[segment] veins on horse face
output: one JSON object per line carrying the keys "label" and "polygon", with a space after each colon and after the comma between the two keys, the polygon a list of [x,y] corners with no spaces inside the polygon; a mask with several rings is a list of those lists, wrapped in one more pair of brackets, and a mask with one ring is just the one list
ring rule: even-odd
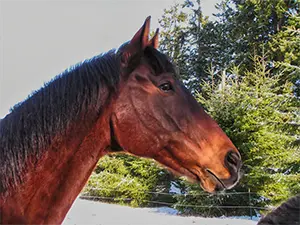
{"label": "veins on horse face", "polygon": [[123,150],[123,149],[118,142],[115,135],[114,127],[112,117],[116,117],[113,114],[109,122],[110,132],[111,139],[110,150],[113,152],[118,152]]}

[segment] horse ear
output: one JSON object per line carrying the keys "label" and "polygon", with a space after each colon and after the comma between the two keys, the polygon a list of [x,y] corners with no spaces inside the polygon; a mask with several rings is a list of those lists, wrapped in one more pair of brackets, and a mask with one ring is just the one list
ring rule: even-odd
{"label": "horse ear", "polygon": [[159,44],[159,28],[157,28],[155,33],[151,40],[149,41],[149,45],[150,45],[156,49],[158,48]]}
{"label": "horse ear", "polygon": [[143,25],[137,32],[131,40],[130,43],[130,45],[133,45],[139,48],[141,49],[139,50],[144,50],[148,44],[148,41],[150,29],[150,22],[151,16],[148,16],[145,21]]}
{"label": "horse ear", "polygon": [[134,55],[143,51],[149,44],[149,40],[150,22],[151,16],[148,16],[145,21],[143,25],[136,33],[125,48],[122,54],[122,62],[126,64],[127,64],[130,57]]}

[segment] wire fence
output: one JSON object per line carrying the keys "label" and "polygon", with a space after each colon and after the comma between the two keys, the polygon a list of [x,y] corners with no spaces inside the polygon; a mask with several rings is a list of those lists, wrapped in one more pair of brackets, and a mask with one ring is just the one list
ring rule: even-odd
{"label": "wire fence", "polygon": [[[251,205],[243,206],[228,206],[210,205],[194,205],[180,204],[176,204],[176,206],[186,207],[201,208],[236,208],[245,209],[249,208],[254,209],[261,209],[266,210],[271,209],[266,207],[250,206]],[[96,200],[117,200],[130,201],[133,199],[131,198],[119,198],[109,197],[93,196],[83,195],[79,198],[85,199]],[[172,206],[175,204],[171,203],[158,201],[146,200],[142,200],[143,202],[152,203],[168,206]]]}
{"label": "wire fence", "polygon": [[[192,208],[215,209],[231,209],[235,210],[239,209],[250,210],[248,215],[252,220],[252,217],[256,215],[259,210],[264,210],[269,211],[275,208],[273,207],[264,207],[252,205],[252,199],[253,195],[257,195],[257,193],[248,191],[249,192],[240,192],[218,193],[214,194],[204,193],[190,194],[158,192],[152,191],[140,191],[154,196],[162,195],[175,197],[179,197],[179,196],[184,198],[190,196],[194,197],[201,196],[213,197],[215,198],[220,196],[243,195],[247,195],[248,199],[248,205],[219,205],[215,204],[203,205],[184,204],[167,202],[158,200],[141,200],[141,202],[163,207],[164,206],[177,209],[179,207],[188,209]],[[121,202],[119,201],[128,202],[132,202],[133,198],[112,197],[102,196],[90,195],[89,192],[83,192],[80,198],[89,200],[100,201]],[[101,191],[102,190],[119,191],[118,189],[102,188],[96,188],[88,187],[88,190],[93,190],[97,191],[97,190]],[[285,195],[280,195],[283,196]]]}
{"label": "wire fence", "polygon": [[[235,195],[239,195],[246,194],[257,195],[257,193],[255,192],[221,192],[212,194],[208,193],[200,193],[194,194],[186,193],[180,194],[173,192],[168,193],[164,192],[145,191],[144,191],[140,190],[142,192],[151,194],[166,195],[186,196],[218,196]],[[114,188],[106,188],[102,187],[100,188],[96,188],[88,187],[89,190],[118,190],[118,187]],[[275,194],[278,196],[284,196],[286,195]]]}

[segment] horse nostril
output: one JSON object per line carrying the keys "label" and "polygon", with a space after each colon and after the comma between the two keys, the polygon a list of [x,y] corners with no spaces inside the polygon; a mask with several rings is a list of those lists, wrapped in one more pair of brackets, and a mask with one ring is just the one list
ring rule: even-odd
{"label": "horse nostril", "polygon": [[239,169],[241,164],[241,160],[240,156],[237,152],[233,151],[229,151],[226,156],[225,158],[225,162],[227,166],[232,167],[238,170]]}

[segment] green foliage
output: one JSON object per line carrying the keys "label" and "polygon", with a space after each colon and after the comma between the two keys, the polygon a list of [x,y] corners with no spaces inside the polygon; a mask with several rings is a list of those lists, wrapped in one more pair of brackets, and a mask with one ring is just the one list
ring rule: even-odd
{"label": "green foliage", "polygon": [[281,75],[271,75],[264,58],[256,56],[253,59],[254,63],[254,67],[252,71],[247,71],[242,77],[237,69],[228,74],[223,74],[222,82],[213,86],[207,83],[203,85],[208,99],[204,99],[201,94],[198,95],[199,99],[228,135],[240,151],[244,160],[245,168],[245,175],[241,182],[241,186],[244,186],[264,197],[270,201],[256,201],[261,205],[268,204],[277,204],[300,191],[300,186],[298,181],[300,177],[299,162],[300,164],[300,152],[297,146],[291,145],[300,135],[300,102],[298,98],[293,95],[292,84],[288,82],[284,84],[279,83]]}
{"label": "green foliage", "polygon": [[[183,4],[176,4],[169,9],[164,11],[164,14],[159,22],[161,27],[161,34],[160,49],[170,57],[178,67],[180,71],[180,76],[189,89],[193,91],[199,88],[198,82],[200,77],[205,80],[207,77],[206,71],[208,63],[214,63],[215,59],[214,57],[209,57],[211,52],[215,53],[220,49],[220,45],[224,45],[220,42],[217,49],[209,47],[218,41],[212,41],[222,36],[222,29],[215,29],[214,24],[208,21],[208,18],[203,16],[199,0],[185,0]],[[219,62],[214,64],[220,65]],[[219,54],[215,54],[216,57]]]}
{"label": "green foliage", "polygon": [[272,36],[272,39],[268,43],[268,49],[271,55],[272,56],[270,60],[272,60],[274,64],[274,70],[280,70],[283,74],[281,81],[283,84],[287,80],[291,81],[294,85],[294,92],[296,96],[300,96],[300,81],[299,83],[300,75],[300,66],[299,68],[300,62],[300,18],[299,14],[293,14],[287,19],[287,23],[279,32]]}
{"label": "green foliage", "polygon": [[[296,93],[300,92],[300,84],[296,82],[300,78],[299,67],[295,66],[299,63],[299,17],[300,5],[299,1],[274,0],[225,0],[216,6],[219,10],[217,16],[217,21],[213,22],[208,20],[208,18],[203,16],[199,0],[187,0],[182,4],[177,4],[169,10],[165,10],[165,13],[160,21],[162,29],[161,36],[162,50],[171,56],[180,69],[181,77],[184,82],[191,91],[202,91],[198,84],[203,80],[210,81],[209,70],[212,65],[217,73],[226,69],[230,69],[238,64],[242,73],[248,69],[252,70],[253,66],[250,55],[261,55],[269,51],[268,60],[272,62],[268,67],[275,70],[283,69],[282,63],[285,63],[285,72],[281,77],[283,84],[286,80],[290,80],[294,84]],[[291,76],[290,69],[295,71]],[[219,77],[215,77],[215,81],[218,81]]]}
{"label": "green foliage", "polygon": [[298,15],[292,15],[287,19],[287,23],[285,27],[284,25],[280,31],[281,32],[276,33],[275,35],[271,36],[272,38],[268,43],[270,51],[273,57],[276,61],[280,61],[284,63],[293,64],[299,64],[300,56],[300,16]]}
{"label": "green foliage", "polygon": [[244,163],[244,175],[236,188],[219,195],[207,196],[199,186],[180,181],[185,196],[177,196],[176,208],[185,213],[206,216],[254,215],[257,211],[252,210],[246,206],[264,207],[268,205],[277,205],[300,192],[300,155],[299,146],[291,144],[300,136],[300,100],[293,95],[292,83],[288,82],[284,84],[279,82],[281,74],[271,74],[264,57],[256,56],[252,58],[254,66],[253,70],[249,70],[242,74],[236,66],[231,72],[223,72],[219,82],[212,84],[208,82],[202,82],[202,92],[197,94],[198,99],[232,140],[241,153]]}
{"label": "green foliage", "polygon": [[224,29],[228,31],[226,37],[233,43],[232,47],[235,53],[235,64],[243,64],[243,68],[248,68],[251,64],[250,55],[256,54],[261,55],[263,52],[262,45],[268,43],[273,38],[272,36],[280,32],[287,24],[293,14],[299,14],[299,1],[273,0],[263,0],[265,1],[257,0],[224,0],[219,6],[220,12],[218,15],[224,25]]}
{"label": "green foliage", "polygon": [[262,1],[258,0],[224,0],[219,6],[220,12],[218,15],[224,30],[225,38],[231,43],[230,50],[222,53],[222,57],[230,59],[227,55],[227,52],[235,56],[231,60],[231,65],[226,68],[238,65],[243,74],[247,69],[253,69],[253,61],[249,59],[251,55],[263,55],[268,51],[267,60],[271,62],[267,67],[273,70],[270,75],[276,74],[279,70],[282,74],[280,78],[280,82],[290,81],[294,84],[295,93],[299,96],[300,90],[300,86],[299,82],[300,74],[298,65],[300,61],[299,55],[300,25],[299,13],[300,9],[300,1],[274,0],[266,0]]}
{"label": "green foliage", "polygon": [[170,9],[165,9],[162,17],[159,21],[161,27],[160,34],[161,37],[160,42],[160,49],[167,54],[180,69],[180,74],[183,79],[187,80],[189,75],[190,68],[188,67],[191,65],[189,53],[189,45],[188,41],[190,37],[188,30],[188,17],[186,13],[182,10],[182,5],[178,4],[173,5]]}
{"label": "green foliage", "polygon": [[[189,215],[200,215],[206,217],[216,216],[220,216],[251,215],[249,207],[240,207],[243,203],[247,202],[246,206],[249,205],[254,204],[253,198],[257,195],[252,194],[249,196],[248,190],[241,188],[241,187],[232,191],[216,194],[209,194],[204,191],[198,184],[191,184],[183,180],[179,179],[176,181],[180,184],[182,192],[186,194],[182,195],[175,195],[176,201],[174,207],[179,210],[182,214]],[[253,214],[255,214],[253,210]]]}
{"label": "green foliage", "polygon": [[119,154],[117,155],[109,155],[100,159],[95,170],[89,180],[88,183],[83,191],[83,196],[95,196],[100,198],[100,200],[110,202],[117,202],[123,204],[128,204],[132,206],[141,206],[150,205],[149,200],[156,200],[151,192],[163,192],[169,190],[170,181],[170,174],[158,166],[153,160],[139,158],[129,155]]}

